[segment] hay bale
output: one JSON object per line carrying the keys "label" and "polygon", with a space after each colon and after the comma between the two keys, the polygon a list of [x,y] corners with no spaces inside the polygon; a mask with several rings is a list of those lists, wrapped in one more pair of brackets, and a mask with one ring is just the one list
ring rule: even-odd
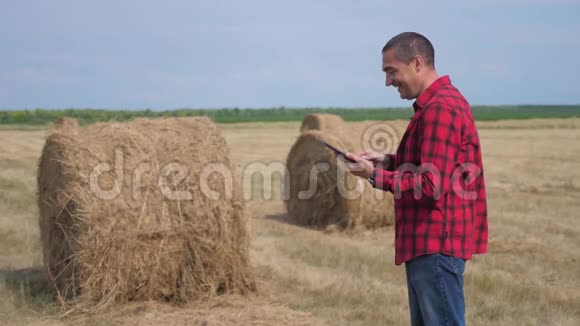
{"label": "hay bale", "polygon": [[[356,151],[357,147],[348,141],[349,137],[340,137],[321,131],[311,130],[301,134],[291,149],[287,158],[288,179],[289,184],[286,188],[288,192],[285,197],[285,203],[289,215],[297,224],[321,228],[334,227],[338,226],[342,229],[352,229],[358,227],[375,228],[393,224],[393,200],[391,194],[372,188],[368,182],[351,174],[333,152],[319,142],[323,140],[345,151]],[[311,188],[311,194],[306,192]]]}
{"label": "hay bale", "polygon": [[327,132],[334,134],[339,134],[344,126],[344,121],[340,116],[332,114],[311,114],[306,116],[303,120],[300,130],[302,132],[313,130],[319,130]]}
{"label": "hay bale", "polygon": [[60,117],[55,123],[55,128],[79,128],[79,124],[77,119],[68,117]]}
{"label": "hay bale", "polygon": [[209,162],[217,163],[231,171],[228,146],[213,123],[207,118],[173,118],[154,120],[139,119],[128,123],[101,123],[88,126],[75,133],[68,129],[57,129],[48,137],[39,163],[38,182],[41,238],[45,263],[60,295],[67,298],[78,297],[81,301],[105,307],[115,303],[137,300],[161,299],[180,302],[226,292],[244,293],[255,290],[255,284],[248,261],[249,239],[238,179],[229,185],[217,172],[209,175],[207,185],[218,197],[210,198],[204,194],[199,177]]}

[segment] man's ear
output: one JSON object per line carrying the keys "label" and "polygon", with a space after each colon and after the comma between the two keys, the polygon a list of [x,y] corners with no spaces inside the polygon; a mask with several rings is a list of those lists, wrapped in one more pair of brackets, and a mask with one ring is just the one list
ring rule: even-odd
{"label": "man's ear", "polygon": [[415,55],[413,59],[413,64],[415,69],[417,73],[421,71],[424,68],[425,64],[425,63],[421,55]]}

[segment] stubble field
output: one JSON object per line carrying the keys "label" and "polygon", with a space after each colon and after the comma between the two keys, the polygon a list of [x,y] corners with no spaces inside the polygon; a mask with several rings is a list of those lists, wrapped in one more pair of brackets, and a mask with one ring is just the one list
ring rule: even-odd
{"label": "stubble field", "polygon": [[[259,281],[260,294],[246,298],[227,296],[206,302],[177,306],[153,302],[129,304],[100,314],[63,311],[56,299],[51,296],[50,284],[44,276],[40,248],[36,199],[36,166],[48,129],[0,127],[0,325],[49,325],[72,324],[103,325],[117,324],[130,325],[401,325],[409,324],[404,268],[394,266],[393,228],[349,233],[323,232],[292,225],[286,216],[279,189],[280,177],[274,177],[274,183],[264,185],[257,179],[246,186],[253,196],[247,203],[252,239],[251,259]],[[482,144],[487,185],[490,232],[489,254],[474,257],[467,265],[465,279],[468,324],[473,325],[580,325],[580,119],[539,120],[486,122],[478,123]],[[283,162],[298,133],[299,122],[220,124],[230,146],[233,160],[242,169],[250,165]],[[403,132],[406,121],[393,123]],[[274,194],[273,199],[264,199],[263,191]]]}

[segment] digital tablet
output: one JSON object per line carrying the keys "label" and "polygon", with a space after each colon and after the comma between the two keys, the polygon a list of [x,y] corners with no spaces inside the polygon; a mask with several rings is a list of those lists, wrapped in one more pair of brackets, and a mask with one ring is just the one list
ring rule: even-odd
{"label": "digital tablet", "polygon": [[351,159],[346,157],[345,152],[342,151],[330,144],[326,142],[321,140],[322,143],[335,152],[337,156],[341,156],[351,163],[357,163],[357,162]]}

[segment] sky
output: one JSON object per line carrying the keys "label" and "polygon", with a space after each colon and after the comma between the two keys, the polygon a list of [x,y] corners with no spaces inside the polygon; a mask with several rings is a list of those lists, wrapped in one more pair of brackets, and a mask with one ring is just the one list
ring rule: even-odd
{"label": "sky", "polygon": [[436,69],[440,75],[448,75],[472,105],[580,104],[580,0],[428,1],[327,0],[161,1],[135,0],[63,1],[0,0],[0,110],[45,108],[50,109],[68,108],[151,109],[247,107],[409,107],[411,102],[400,99],[395,88],[385,88],[384,74],[381,70],[381,49],[390,38],[401,32],[414,31],[429,37],[435,48]]}

